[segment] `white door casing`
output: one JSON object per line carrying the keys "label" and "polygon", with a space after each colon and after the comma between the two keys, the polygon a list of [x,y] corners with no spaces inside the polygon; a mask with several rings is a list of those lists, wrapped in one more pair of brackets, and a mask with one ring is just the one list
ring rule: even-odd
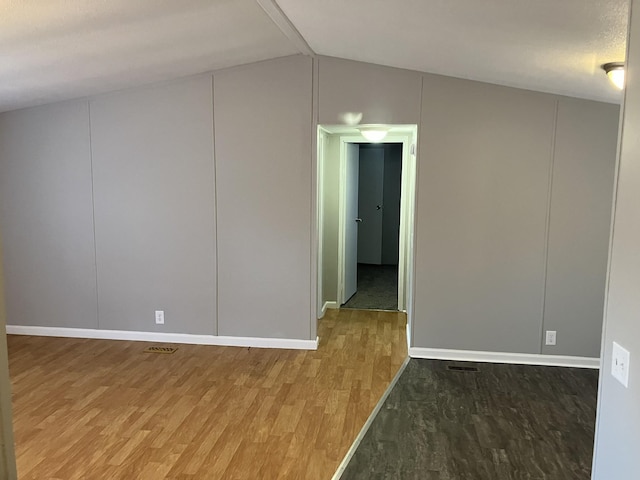
{"label": "white door casing", "polygon": [[[400,223],[399,270],[398,309],[407,312],[407,333],[409,345],[411,344],[412,319],[413,313],[413,282],[414,258],[413,251],[415,231],[414,226],[415,192],[415,184],[417,173],[416,157],[411,148],[417,143],[417,130],[415,125],[401,126],[402,131],[397,131],[389,134],[382,143],[403,143],[402,160],[401,214]],[[349,132],[339,133],[335,127],[329,127],[331,135],[340,135],[340,166],[338,222],[338,248],[337,257],[338,271],[337,305],[345,304],[345,284],[346,216],[346,168],[347,144],[352,143],[367,143],[366,139],[360,135]]]}

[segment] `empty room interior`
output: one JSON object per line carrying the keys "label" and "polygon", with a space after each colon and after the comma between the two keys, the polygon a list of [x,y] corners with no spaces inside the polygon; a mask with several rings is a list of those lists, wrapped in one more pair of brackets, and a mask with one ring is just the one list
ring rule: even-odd
{"label": "empty room interior", "polygon": [[631,14],[637,0],[486,1],[192,0],[184,2],[0,1],[0,332],[0,478],[12,480],[135,479],[241,479],[634,480],[640,478],[640,295],[640,148],[635,127],[640,120],[640,16]]}

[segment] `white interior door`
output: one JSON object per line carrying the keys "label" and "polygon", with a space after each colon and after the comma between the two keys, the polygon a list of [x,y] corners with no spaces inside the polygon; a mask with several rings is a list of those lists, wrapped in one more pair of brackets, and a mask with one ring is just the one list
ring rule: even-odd
{"label": "white interior door", "polygon": [[346,143],[345,197],[345,219],[344,280],[344,288],[343,303],[349,300],[357,291],[358,236],[358,192],[359,170],[359,145],[352,143]]}
{"label": "white interior door", "polygon": [[384,147],[370,147],[360,149],[358,196],[358,216],[361,220],[358,229],[358,240],[357,253],[358,263],[382,265],[383,200],[384,178]]}

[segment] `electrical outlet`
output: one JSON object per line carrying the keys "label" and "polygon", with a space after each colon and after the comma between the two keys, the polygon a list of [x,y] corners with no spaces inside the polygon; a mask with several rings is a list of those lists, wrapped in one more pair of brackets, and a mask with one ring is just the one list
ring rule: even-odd
{"label": "electrical outlet", "polygon": [[549,330],[547,331],[546,332],[546,345],[552,345],[550,346],[556,345],[556,337],[557,333],[558,332]]}
{"label": "electrical outlet", "polygon": [[628,387],[629,371],[630,353],[616,342],[613,342],[612,359],[612,374],[620,383],[626,387]]}
{"label": "electrical outlet", "polygon": [[158,324],[164,324],[164,311],[155,311],[155,323]]}

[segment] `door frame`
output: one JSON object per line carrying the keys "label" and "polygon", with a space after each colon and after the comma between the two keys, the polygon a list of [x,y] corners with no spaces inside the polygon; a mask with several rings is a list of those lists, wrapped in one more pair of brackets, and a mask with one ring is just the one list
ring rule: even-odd
{"label": "door frame", "polygon": [[[415,157],[412,153],[412,137],[410,133],[400,132],[391,132],[380,142],[375,142],[380,144],[397,143],[402,143],[401,209],[400,214],[399,245],[398,283],[398,311],[407,311],[410,300],[407,295],[410,290],[411,281],[407,266],[411,267],[413,263],[412,247],[413,243],[415,192],[416,172]],[[346,229],[346,143],[372,143],[359,134],[340,134],[339,192],[338,263],[338,307],[346,301],[344,291],[346,271],[345,257]]]}
{"label": "door frame", "polygon": [[323,128],[318,125],[316,141],[317,148],[316,165],[315,216],[316,235],[315,242],[315,257],[313,261],[316,267],[315,272],[316,282],[315,289],[316,299],[315,306],[316,318],[313,319],[314,323],[317,318],[321,318],[323,314],[324,280],[323,268],[324,250],[323,246],[324,230],[324,205],[323,196],[325,179],[323,166],[325,152],[324,149],[326,135],[330,134]]}
{"label": "door frame", "polygon": [[366,143],[367,141],[363,136],[350,134],[348,135],[340,135],[339,183],[339,197],[338,208],[339,216],[338,239],[338,278],[337,285],[338,295],[337,302],[339,307],[346,302],[345,294],[346,262],[345,263],[346,235],[346,187],[347,165],[347,144],[352,143]]}

